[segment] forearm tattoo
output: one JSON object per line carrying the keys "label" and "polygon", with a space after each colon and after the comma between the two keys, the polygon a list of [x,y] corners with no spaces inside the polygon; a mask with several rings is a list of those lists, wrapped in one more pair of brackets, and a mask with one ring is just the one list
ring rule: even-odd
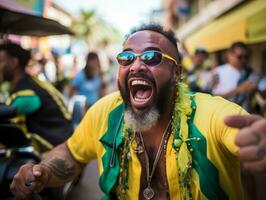
{"label": "forearm tattoo", "polygon": [[75,174],[75,165],[69,166],[69,162],[68,164],[67,161],[59,158],[53,158],[47,162],[41,163],[44,165],[48,168],[49,168],[53,175],[59,179],[63,181],[65,181],[71,179]]}

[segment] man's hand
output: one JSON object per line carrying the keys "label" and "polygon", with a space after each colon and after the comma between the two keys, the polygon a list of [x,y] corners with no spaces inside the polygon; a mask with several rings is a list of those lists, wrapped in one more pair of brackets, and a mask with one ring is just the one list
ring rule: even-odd
{"label": "man's hand", "polygon": [[49,173],[50,173],[49,169],[41,164],[35,165],[31,164],[27,164],[22,166],[21,166],[18,172],[13,179],[13,180],[10,186],[10,189],[16,198],[21,199],[25,199],[29,198],[32,194],[37,193],[43,190],[43,189],[48,182],[49,180]]}
{"label": "man's hand", "polygon": [[254,115],[245,115],[241,116],[230,116],[225,118],[225,123],[229,126],[235,128],[240,128],[239,132],[236,137],[235,141],[236,145],[240,147],[238,155],[244,166],[246,168],[251,171],[255,172],[259,172],[266,171],[266,119],[260,116]]}

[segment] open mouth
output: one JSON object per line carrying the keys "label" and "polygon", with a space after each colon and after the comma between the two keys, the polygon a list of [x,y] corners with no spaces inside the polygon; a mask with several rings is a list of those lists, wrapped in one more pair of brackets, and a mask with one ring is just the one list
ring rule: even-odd
{"label": "open mouth", "polygon": [[129,85],[131,102],[132,106],[136,107],[138,109],[142,109],[148,106],[151,101],[152,101],[153,90],[153,85],[149,81],[142,79],[132,79],[130,80],[129,81]]}

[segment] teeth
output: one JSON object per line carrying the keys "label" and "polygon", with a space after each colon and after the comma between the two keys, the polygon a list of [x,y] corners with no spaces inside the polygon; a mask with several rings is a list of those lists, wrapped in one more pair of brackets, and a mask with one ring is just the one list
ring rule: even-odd
{"label": "teeth", "polygon": [[142,80],[135,80],[133,81],[132,81],[131,85],[148,85],[148,83],[146,81]]}
{"label": "teeth", "polygon": [[134,100],[140,102],[144,102],[150,98],[139,98],[135,97]]}

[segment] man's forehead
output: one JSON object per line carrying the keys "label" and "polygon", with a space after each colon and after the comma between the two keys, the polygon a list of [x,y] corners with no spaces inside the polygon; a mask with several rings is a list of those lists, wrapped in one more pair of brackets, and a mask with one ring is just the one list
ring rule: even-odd
{"label": "man's forehead", "polygon": [[235,48],[234,52],[239,53],[237,52],[241,53],[239,52],[243,53],[242,52],[246,53],[247,51],[247,50],[243,48],[238,47],[236,48]]}
{"label": "man's forehead", "polygon": [[167,42],[168,39],[163,35],[160,33],[154,31],[146,30],[142,30],[144,31],[139,31],[135,33],[134,33],[128,37],[128,39],[124,42],[127,43],[134,41],[132,42],[144,41],[158,43],[163,42],[161,41]]}
{"label": "man's forehead", "polygon": [[166,45],[170,45],[170,41],[168,41],[168,40],[165,36],[160,33],[154,31],[148,30],[142,30],[144,31],[139,31],[130,35],[126,41],[125,40],[124,47],[126,47],[132,45],[141,45],[144,43],[148,43],[152,44],[156,46]]}

